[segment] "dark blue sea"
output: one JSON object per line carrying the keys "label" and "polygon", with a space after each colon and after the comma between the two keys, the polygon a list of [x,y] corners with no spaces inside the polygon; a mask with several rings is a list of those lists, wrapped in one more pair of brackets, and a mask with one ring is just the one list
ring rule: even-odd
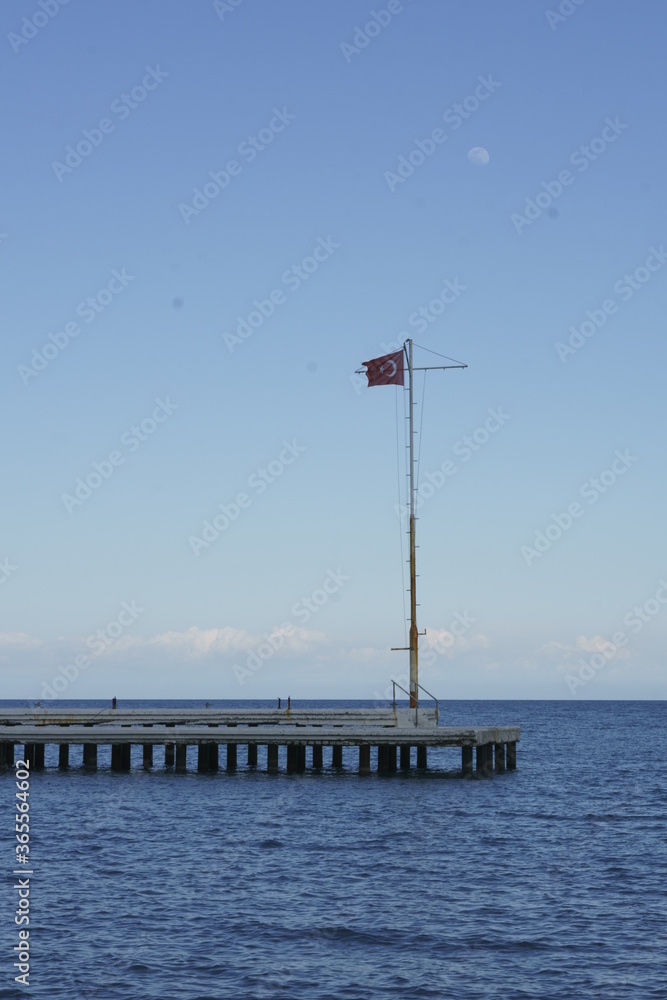
{"label": "dark blue sea", "polygon": [[[194,750],[185,775],[163,770],[164,751],[156,747],[153,772],[144,772],[138,747],[129,774],[109,771],[110,749],[100,749],[97,772],[83,772],[80,747],[72,748],[70,770],[59,773],[54,748],[47,748],[46,770],[31,775],[31,986],[14,984],[14,783],[10,772],[1,775],[4,891],[0,1000],[30,995],[51,1000],[385,1000],[594,1000],[667,998],[667,772],[663,758],[667,725],[666,702],[458,702],[441,703],[441,724],[521,724],[517,771],[462,780],[459,750],[430,751],[428,771],[358,777],[356,751],[345,751],[343,772],[333,771],[326,749],[322,773],[270,775],[248,769],[240,748],[237,773],[197,774]],[[293,706],[365,705],[361,702],[293,702]],[[162,702],[150,704],[199,706],[201,702]],[[106,702],[69,702],[81,708]]]}

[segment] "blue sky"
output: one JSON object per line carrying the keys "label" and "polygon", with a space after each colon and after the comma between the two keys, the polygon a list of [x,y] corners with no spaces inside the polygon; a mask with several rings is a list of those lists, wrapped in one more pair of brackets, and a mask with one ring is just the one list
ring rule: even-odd
{"label": "blue sky", "polygon": [[[403,618],[396,426],[404,421],[401,389],[362,387],[354,369],[411,335],[421,347],[466,361],[468,370],[428,374],[420,465],[424,500],[419,511],[419,625],[427,629],[420,680],[442,697],[663,698],[667,555],[664,539],[664,312],[667,271],[664,179],[664,13],[661,7],[589,0],[575,4],[358,0],[99,3],[7,0],[0,13],[5,88],[2,231],[4,515],[0,559],[0,665],[6,697],[378,697],[406,671]],[[489,152],[486,166],[467,156],[477,146]],[[439,361],[415,348],[419,365]]]}

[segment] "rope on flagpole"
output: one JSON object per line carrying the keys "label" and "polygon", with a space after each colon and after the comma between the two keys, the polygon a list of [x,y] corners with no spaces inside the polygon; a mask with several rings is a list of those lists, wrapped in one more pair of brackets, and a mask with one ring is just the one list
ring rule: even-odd
{"label": "rope on flagpole", "polygon": [[[395,405],[396,423],[397,474],[397,492],[399,515],[400,555],[401,561],[401,575],[402,591],[403,613],[405,642],[406,646],[408,642],[407,635],[407,620],[406,599],[405,576],[404,542],[403,537],[404,532],[403,527],[403,519],[401,515],[401,475],[399,421],[399,394],[396,393]],[[405,412],[405,388],[403,388],[404,409]],[[404,430],[403,438],[405,443],[405,418],[403,422]]]}

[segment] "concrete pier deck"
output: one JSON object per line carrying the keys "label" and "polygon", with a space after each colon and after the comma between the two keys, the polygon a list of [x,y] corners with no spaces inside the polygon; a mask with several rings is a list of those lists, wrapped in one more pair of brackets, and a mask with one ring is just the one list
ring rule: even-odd
{"label": "concrete pier deck", "polygon": [[152,768],[152,746],[165,745],[165,767],[176,761],[176,770],[183,770],[187,746],[199,746],[199,770],[217,770],[219,744],[227,745],[227,770],[235,768],[239,743],[248,747],[248,765],[257,765],[257,747],[267,746],[267,768],[276,771],[279,747],[287,746],[287,770],[304,770],[306,746],[313,746],[313,767],[321,767],[323,746],[333,747],[333,766],[341,766],[343,747],[359,747],[359,773],[370,772],[370,747],[377,747],[378,770],[396,770],[396,750],[400,750],[401,769],[410,768],[410,747],[417,747],[417,767],[426,768],[427,747],[461,747],[463,775],[473,773],[473,747],[477,752],[476,772],[513,770],[516,766],[516,745],[521,735],[519,726],[452,727],[438,725],[437,710],[418,708],[316,710],[304,709],[121,709],[88,710],[55,708],[43,709],[0,709],[0,766],[13,763],[15,746],[22,745],[35,770],[43,766],[45,744],[60,746],[59,766],[69,765],[69,745],[82,744],[84,766],[97,767],[97,746],[112,745],[112,769],[127,770],[131,745],[142,745],[144,766]]}

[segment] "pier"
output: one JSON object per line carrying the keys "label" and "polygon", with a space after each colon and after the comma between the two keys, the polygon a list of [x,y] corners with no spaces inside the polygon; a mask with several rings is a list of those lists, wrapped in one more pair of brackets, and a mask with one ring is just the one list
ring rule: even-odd
{"label": "pier", "polygon": [[516,748],[521,735],[519,726],[456,727],[440,726],[437,708],[339,709],[134,709],[112,708],[97,710],[49,708],[0,710],[0,769],[10,767],[16,759],[27,759],[32,772],[44,769],[46,745],[58,745],[58,766],[65,769],[70,763],[70,747],[82,745],[82,765],[89,770],[98,769],[98,746],[111,746],[111,770],[129,771],[132,746],[141,746],[143,768],[154,768],[154,747],[164,747],[164,767],[183,773],[187,770],[187,747],[197,747],[197,772],[235,771],[241,762],[272,774],[304,772],[308,766],[315,770],[343,767],[343,748],[356,748],[354,770],[363,775],[428,768],[428,748],[454,747],[461,749],[461,775],[482,777],[516,769]]}

